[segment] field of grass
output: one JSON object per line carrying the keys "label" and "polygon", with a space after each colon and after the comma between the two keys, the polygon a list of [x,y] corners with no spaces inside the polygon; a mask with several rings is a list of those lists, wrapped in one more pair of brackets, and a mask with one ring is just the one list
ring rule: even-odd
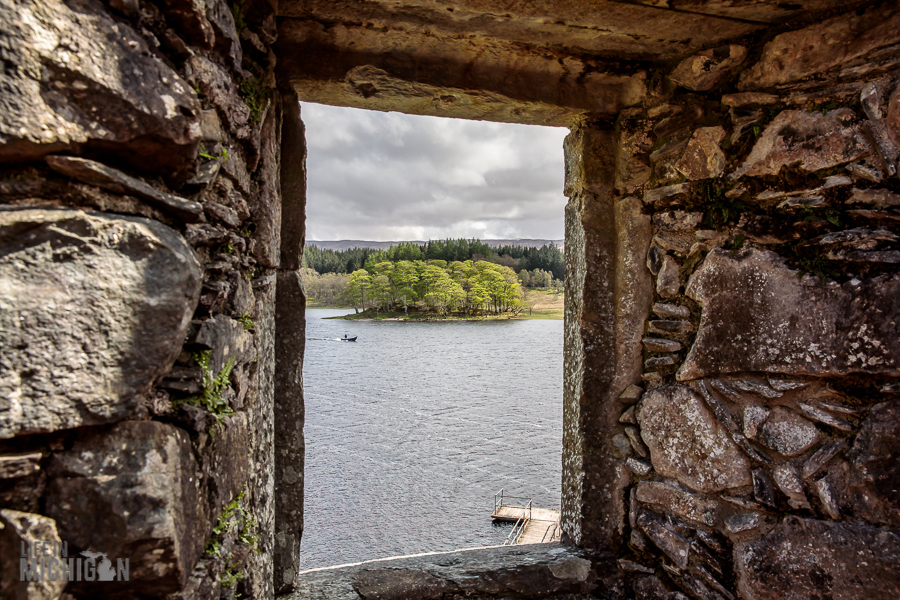
{"label": "field of grass", "polygon": [[532,309],[524,311],[520,318],[543,319],[551,319],[562,320],[564,313],[564,293],[546,289],[527,290],[526,300]]}

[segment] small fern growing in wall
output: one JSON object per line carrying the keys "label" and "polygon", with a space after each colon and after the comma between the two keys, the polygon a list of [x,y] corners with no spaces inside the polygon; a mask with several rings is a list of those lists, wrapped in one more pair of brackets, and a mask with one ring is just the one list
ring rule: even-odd
{"label": "small fern growing in wall", "polygon": [[223,397],[225,390],[230,387],[230,375],[235,363],[235,357],[230,357],[221,370],[215,375],[211,368],[211,349],[194,354],[194,358],[202,372],[202,393],[175,402],[175,407],[185,403],[203,408],[216,417],[216,423],[209,433],[214,433],[215,428],[221,426],[225,416],[235,414],[228,401]]}

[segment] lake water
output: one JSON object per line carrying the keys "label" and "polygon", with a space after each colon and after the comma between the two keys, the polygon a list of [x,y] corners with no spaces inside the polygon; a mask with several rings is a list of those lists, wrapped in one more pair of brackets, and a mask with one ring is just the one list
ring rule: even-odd
{"label": "lake water", "polygon": [[[306,407],[305,525],[301,548],[301,565],[305,569],[405,554],[502,544],[512,525],[493,525],[490,518],[495,493],[503,487],[508,495],[532,497],[535,507],[559,509],[561,469],[563,321],[544,320],[422,323],[324,320],[348,311],[308,309],[304,380]],[[357,343],[318,339],[344,336],[358,336]]]}

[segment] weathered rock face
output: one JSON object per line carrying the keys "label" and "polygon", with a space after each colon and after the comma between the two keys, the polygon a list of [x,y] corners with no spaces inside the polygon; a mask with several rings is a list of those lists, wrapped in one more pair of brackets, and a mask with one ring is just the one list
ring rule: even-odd
{"label": "weathered rock face", "polygon": [[180,349],[200,291],[200,266],[193,251],[176,232],[163,225],[146,219],[117,217],[78,211],[29,209],[0,211],[0,237],[5,251],[0,260],[0,344],[4,349],[0,370],[0,438],[119,420],[135,412],[142,394],[170,368]]}
{"label": "weathered rock face", "polygon": [[746,600],[812,600],[822,598],[824,593],[835,600],[856,600],[860,598],[893,597],[900,594],[900,535],[894,532],[863,525],[846,525],[793,517],[788,517],[766,537],[758,541],[739,544],[733,549],[739,596]]}
{"label": "weathered rock face", "polygon": [[801,278],[773,252],[751,248],[736,255],[720,249],[713,250],[688,282],[687,294],[703,307],[703,314],[695,342],[678,374],[679,380],[688,380],[712,374],[747,371],[816,375],[838,375],[854,372],[900,375],[900,346],[893,323],[900,312],[900,275],[883,276],[863,281],[855,280],[841,286],[832,281],[821,286],[814,277]]}
{"label": "weathered rock face", "polygon": [[304,418],[302,365],[304,352],[305,310],[306,298],[298,271],[279,273],[276,289],[276,324],[279,334],[276,344],[275,417],[279,424],[276,433],[275,471],[280,492],[276,501],[276,523],[275,542],[278,548],[275,587],[278,592],[293,588],[295,579],[300,570],[299,553],[303,527],[305,442],[303,431]]}
{"label": "weathered rock face", "polygon": [[636,382],[640,368],[640,344],[642,321],[650,305],[651,281],[641,268],[649,241],[649,219],[641,213],[640,203],[635,197],[613,203],[611,189],[614,161],[612,132],[593,125],[576,129],[566,140],[566,193],[570,199],[566,209],[566,227],[569,250],[566,254],[566,319],[564,345],[565,356],[563,486],[561,509],[561,528],[571,540],[589,547],[615,545],[625,517],[621,493],[628,481],[628,471],[616,457],[615,442],[596,433],[616,427],[619,414],[618,395]]}
{"label": "weathered rock face", "polygon": [[174,177],[189,170],[197,153],[200,141],[199,102],[185,81],[152,53],[146,41],[125,23],[113,20],[93,0],[34,2],[30,0],[17,0],[0,7],[0,45],[8,49],[5,58],[8,66],[0,77],[5,91],[0,106],[0,161],[24,161],[62,150],[88,149],[107,152],[141,169],[151,169]]}
{"label": "weathered rock face", "polygon": [[664,386],[645,393],[635,414],[641,427],[641,437],[649,448],[654,469],[662,475],[675,479],[697,491],[712,492],[751,484],[749,462],[746,457],[728,436],[724,427],[719,423],[694,391],[686,386]]}
{"label": "weathered rock face", "polygon": [[641,481],[635,489],[635,499],[643,503],[661,506],[683,519],[710,526],[715,524],[720,504],[713,499],[702,495],[689,492],[667,483],[647,481]]}
{"label": "weathered rock face", "polygon": [[620,575],[609,553],[594,555],[573,547],[553,543],[536,545],[454,551],[417,557],[406,557],[368,562],[353,566],[305,573],[296,592],[286,597],[292,600],[329,600],[335,598],[349,598],[369,600],[398,600],[435,599],[453,596],[483,598],[538,598],[567,599],[601,589],[610,594],[621,593]]}
{"label": "weathered rock face", "polygon": [[794,456],[809,448],[818,441],[819,437],[818,431],[812,423],[795,413],[780,407],[776,407],[759,426],[759,439],[768,447],[786,456]]}
{"label": "weathered rock face", "polygon": [[852,123],[854,116],[850,109],[838,109],[825,114],[802,111],[782,111],[767,127],[744,163],[732,177],[750,176],[777,175],[783,166],[798,163],[801,170],[812,172],[833,167],[853,161],[869,153],[870,149],[862,134]]}
{"label": "weathered rock face", "polygon": [[726,158],[718,144],[725,138],[725,131],[721,126],[700,128],[693,133],[681,158],[675,165],[675,169],[682,173],[688,180],[696,180],[720,176],[724,170]]}
{"label": "weathered rock face", "polygon": [[[637,3],[576,3],[556,1],[539,5],[517,3],[506,6],[501,15],[493,5],[479,2],[455,2],[439,6],[415,0],[398,3],[376,1],[362,5],[352,2],[285,2],[280,5],[279,49],[285,77],[303,100],[417,114],[551,125],[571,125],[580,114],[613,115],[627,107],[639,104],[646,91],[644,73],[619,74],[605,64],[627,58],[669,58],[716,46],[728,39],[761,30],[766,25],[723,18],[700,7],[696,12],[670,11]],[[725,46],[728,57],[736,55],[738,46]],[[721,62],[714,51],[711,64]],[[727,62],[726,70],[742,61]]]}
{"label": "weathered rock face", "polygon": [[671,79],[683,87],[695,91],[705,91],[712,88],[729,74],[729,71],[740,65],[745,59],[747,55],[747,50],[744,46],[730,45],[709,50],[705,50],[682,61],[670,75]]}
{"label": "weathered rock face", "polygon": [[851,462],[851,478],[849,484],[853,492],[852,509],[856,515],[865,518],[868,522],[900,529],[900,492],[896,483],[900,478],[900,463],[897,459],[900,454],[900,406],[896,401],[877,404],[871,408],[868,418],[861,425],[859,434],[849,454]]}
{"label": "weathered rock face", "polygon": [[174,214],[191,223],[201,221],[203,217],[203,208],[200,204],[156,189],[143,182],[95,161],[80,158],[64,156],[47,156],[46,161],[52,169],[79,180],[117,193],[135,196],[163,210]]}
{"label": "weathered rock face", "polygon": [[[43,543],[47,543],[47,550],[56,549],[61,542],[54,520],[44,516],[7,509],[0,509],[0,555],[4,558],[0,565],[0,594],[3,598],[35,600],[58,600],[67,582],[63,580],[29,581],[27,574],[23,579],[23,571],[29,568],[22,569],[20,561],[24,549],[25,553],[30,555],[32,548],[44,549]],[[30,567],[39,569],[38,559],[27,559]],[[31,545],[37,541],[36,547]]]}
{"label": "weathered rock face", "polygon": [[203,549],[208,528],[204,504],[198,496],[199,472],[187,434],[181,429],[154,421],[127,421],[116,426],[106,434],[100,433],[78,440],[71,449],[54,455],[50,468],[53,478],[48,489],[47,513],[56,519],[60,534],[74,549],[108,553],[107,557],[130,558],[130,581],[121,585],[103,582],[91,587],[85,581],[83,592],[109,595],[127,590],[132,594],[161,595],[176,591],[182,587]]}
{"label": "weathered rock face", "polygon": [[822,74],[849,63],[854,66],[864,65],[868,62],[877,64],[878,58],[867,59],[867,55],[876,55],[879,50],[898,42],[898,24],[900,20],[900,10],[889,4],[871,8],[859,14],[841,15],[803,29],[778,35],[764,47],[762,56],[758,62],[741,75],[739,86],[741,90],[760,89],[790,83],[812,75]]}

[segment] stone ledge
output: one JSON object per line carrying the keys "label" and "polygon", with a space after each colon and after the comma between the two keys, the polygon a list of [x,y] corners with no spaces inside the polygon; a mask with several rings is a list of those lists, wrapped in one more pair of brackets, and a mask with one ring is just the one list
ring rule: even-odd
{"label": "stone ledge", "polygon": [[555,598],[560,594],[586,594],[601,586],[608,590],[621,586],[615,557],[608,553],[594,553],[559,543],[524,546],[498,546],[388,558],[305,571],[300,574],[298,586],[294,592],[278,596],[281,600],[398,600],[452,597],[455,593],[466,597],[541,598]]}

